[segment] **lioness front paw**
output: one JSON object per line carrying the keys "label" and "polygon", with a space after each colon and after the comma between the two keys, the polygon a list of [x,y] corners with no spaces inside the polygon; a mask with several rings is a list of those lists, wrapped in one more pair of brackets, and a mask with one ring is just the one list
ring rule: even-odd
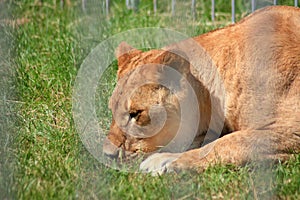
{"label": "lioness front paw", "polygon": [[155,176],[156,175],[160,175],[165,173],[174,171],[172,164],[176,159],[178,159],[181,154],[171,153],[155,153],[149,157],[140,164],[140,170],[143,172],[150,173]]}

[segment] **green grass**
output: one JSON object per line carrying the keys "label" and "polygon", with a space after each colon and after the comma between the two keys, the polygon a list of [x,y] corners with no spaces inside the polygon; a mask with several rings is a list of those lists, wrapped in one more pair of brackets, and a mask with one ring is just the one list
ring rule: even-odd
{"label": "green grass", "polygon": [[[297,199],[300,195],[300,159],[299,155],[292,161],[274,166],[267,165],[250,167],[218,166],[210,168],[202,174],[185,173],[180,175],[170,174],[158,177],[151,177],[150,175],[121,172],[105,167],[91,156],[86,150],[81,142],[72,119],[72,92],[75,79],[80,65],[92,48],[102,41],[117,33],[131,29],[142,27],[170,27],[190,35],[196,35],[212,29],[216,26],[208,26],[209,18],[209,4],[204,1],[199,1],[197,20],[186,22],[189,16],[171,18],[170,14],[166,14],[169,9],[168,5],[161,5],[159,12],[155,16],[151,11],[151,1],[142,1],[140,10],[137,14],[126,10],[124,5],[120,3],[114,3],[109,18],[104,15],[100,5],[95,6],[90,3],[85,14],[80,11],[80,1],[74,2],[72,7],[60,8],[58,0],[55,5],[51,0],[39,4],[35,1],[17,1],[13,3],[14,18],[27,18],[29,22],[16,27],[9,31],[9,37],[14,37],[12,58],[16,72],[15,77],[9,79],[16,81],[7,87],[13,88],[15,94],[10,96],[14,102],[9,101],[9,106],[13,108],[17,114],[16,123],[9,122],[11,129],[5,129],[14,139],[10,147],[11,164],[5,165],[10,175],[1,175],[1,188],[6,189],[3,197],[11,197],[15,196],[19,199],[165,199],[240,199],[275,198]],[[107,100],[114,86],[116,69],[115,65],[106,71],[104,78],[99,83],[97,99],[101,99],[102,104],[97,105],[99,109],[98,116],[104,121],[99,121],[104,130],[108,129],[111,114],[107,109]],[[218,2],[220,16],[216,18],[224,24],[230,19],[230,7],[224,3]],[[243,16],[248,7],[243,7],[242,1],[238,1],[238,13]],[[7,73],[2,76],[7,78]],[[8,103],[7,99],[2,102]]]}
{"label": "green grass", "polygon": [[[4,199],[5,197],[9,196],[13,197],[13,193],[12,189],[13,185],[13,168],[15,164],[14,153],[15,148],[13,144],[14,140],[14,133],[17,129],[16,124],[16,115],[14,111],[17,107],[16,103],[17,101],[15,90],[14,78],[15,74],[15,68],[13,68],[13,62],[12,58],[14,53],[12,51],[13,40],[13,36],[10,28],[5,26],[0,23],[0,199]],[[5,18],[10,16],[8,11],[9,7],[0,2],[0,19]]]}

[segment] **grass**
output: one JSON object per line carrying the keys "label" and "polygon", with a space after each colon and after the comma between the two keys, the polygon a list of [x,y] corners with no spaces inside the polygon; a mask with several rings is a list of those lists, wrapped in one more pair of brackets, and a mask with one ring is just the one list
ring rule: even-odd
{"label": "grass", "polygon": [[[142,1],[139,13],[126,10],[122,3],[113,3],[109,17],[102,14],[101,5],[92,5],[94,1],[88,1],[86,13],[80,12],[80,1],[73,2],[73,6],[60,8],[58,1],[43,1],[43,5],[36,1],[28,1],[7,2],[15,14],[14,18],[27,18],[28,22],[13,28],[8,26],[8,31],[4,33],[8,38],[13,38],[13,45],[5,45],[14,53],[8,55],[12,60],[9,64],[15,68],[6,67],[0,77],[5,77],[5,91],[1,96],[1,113],[16,113],[16,115],[1,115],[1,124],[7,125],[1,135],[1,145],[10,136],[8,148],[1,150],[1,190],[2,198],[35,199],[187,199],[246,199],[269,198],[297,199],[300,195],[300,156],[285,164],[240,167],[230,166],[216,166],[210,168],[202,174],[185,173],[178,175],[169,174],[164,176],[153,177],[149,175],[121,172],[105,167],[89,154],[81,142],[72,117],[72,92],[75,79],[79,68],[83,60],[97,44],[115,34],[131,29],[142,27],[170,27],[189,35],[196,35],[215,28],[215,26],[207,26],[209,15],[209,4],[204,1],[199,1],[197,20],[186,23],[189,16],[181,16],[180,12],[173,19],[168,13],[169,6],[162,4],[158,13],[154,16],[151,12],[151,2]],[[101,123],[104,130],[108,129],[111,114],[107,109],[107,100],[114,86],[116,68],[113,64],[106,72],[98,87],[99,109],[98,116],[104,119]],[[218,21],[230,21],[229,6],[218,1]],[[244,15],[248,6],[244,7],[242,1],[238,1],[238,10],[239,16]],[[9,91],[14,94],[7,95],[9,100],[2,98]],[[8,159],[4,163],[2,155],[3,151]],[[183,3],[182,7],[189,5]]]}
{"label": "grass", "polygon": [[[16,132],[16,116],[14,112],[16,108],[15,102],[17,100],[15,92],[15,86],[14,81],[15,69],[11,67],[13,62],[12,58],[13,54],[12,50],[13,40],[13,36],[9,27],[5,27],[0,22],[0,199],[4,199],[7,195],[12,196],[13,192],[12,190],[13,184],[13,168],[15,163],[13,141],[14,143],[14,136],[12,133]],[[0,2],[0,19],[10,16],[7,10],[9,7]]]}

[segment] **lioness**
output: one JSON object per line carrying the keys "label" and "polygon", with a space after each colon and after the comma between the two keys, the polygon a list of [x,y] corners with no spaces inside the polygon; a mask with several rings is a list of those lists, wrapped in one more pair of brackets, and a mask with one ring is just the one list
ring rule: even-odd
{"label": "lioness", "polygon": [[[242,165],[255,160],[285,160],[295,153],[300,153],[300,8],[281,6],[270,6],[257,11],[235,24],[169,46],[163,49],[144,52],[133,48],[124,42],[120,44],[116,52],[118,59],[118,83],[111,97],[109,106],[113,113],[113,118],[109,133],[104,144],[104,153],[110,157],[116,158],[120,156],[130,158],[141,152],[151,155],[141,163],[140,169],[147,172],[158,173],[188,169],[193,169],[199,172],[216,163]],[[168,152],[158,152],[163,148],[173,142],[180,144]],[[191,41],[196,42],[202,51],[191,45]],[[197,101],[188,102],[193,94]],[[180,76],[171,80],[178,72]],[[187,144],[191,147],[179,149]],[[188,87],[192,88],[192,92],[188,92]],[[183,113],[187,107],[189,112]],[[178,135],[179,130],[185,130]],[[171,79],[164,82],[164,78]],[[166,70],[171,68],[177,71]],[[142,85],[138,83],[144,81]]]}

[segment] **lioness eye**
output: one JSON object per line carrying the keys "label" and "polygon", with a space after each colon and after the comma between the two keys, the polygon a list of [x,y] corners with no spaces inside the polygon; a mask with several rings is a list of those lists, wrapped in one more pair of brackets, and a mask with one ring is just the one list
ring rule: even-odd
{"label": "lioness eye", "polygon": [[142,112],[142,110],[135,110],[137,111],[132,111],[129,113],[130,119],[136,119],[136,121],[141,114]]}

